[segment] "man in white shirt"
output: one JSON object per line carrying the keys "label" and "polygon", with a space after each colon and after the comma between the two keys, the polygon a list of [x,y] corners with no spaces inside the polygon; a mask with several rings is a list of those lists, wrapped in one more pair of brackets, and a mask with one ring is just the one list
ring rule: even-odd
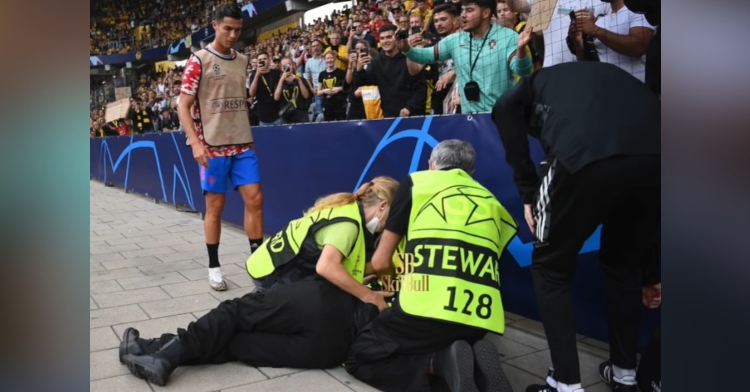
{"label": "man in white shirt", "polygon": [[[570,24],[570,11],[577,11],[585,9],[591,10],[596,18],[609,14],[611,10],[610,4],[596,0],[558,0],[552,18],[548,27],[544,32],[544,39],[545,45],[543,66],[548,67],[560,63],[576,61],[576,57],[571,53],[566,41]],[[534,3],[544,0],[507,0],[507,4],[511,12],[530,13]],[[554,4],[554,0],[549,2]]]}
{"label": "man in white shirt", "polygon": [[654,35],[654,27],[649,24],[644,16],[630,11],[624,4],[624,0],[610,0],[611,12],[606,15],[595,18],[593,14],[587,11],[579,13],[580,19],[577,23],[576,31],[594,37],[594,46],[598,54],[600,61],[616,65],[640,80],[645,82],[645,54],[649,44]]}

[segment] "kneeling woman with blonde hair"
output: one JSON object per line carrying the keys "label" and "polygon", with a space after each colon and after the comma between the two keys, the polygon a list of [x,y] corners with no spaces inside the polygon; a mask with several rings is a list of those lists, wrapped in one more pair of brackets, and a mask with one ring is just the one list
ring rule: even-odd
{"label": "kneeling woman with blonde hair", "polygon": [[370,290],[365,284],[365,275],[373,271],[366,259],[366,249],[374,248],[375,235],[382,232],[398,183],[390,177],[377,177],[354,193],[338,193],[319,199],[311,209],[263,244],[247,261],[248,271],[262,289],[225,302],[175,334],[165,334],[156,339],[142,339],[134,328],[126,328],[120,347],[120,359],[134,375],[160,386],[164,385],[177,366],[220,363],[240,361],[254,367],[331,368],[343,362],[360,322],[355,322],[355,314],[361,310],[387,309],[384,298],[392,293]]}

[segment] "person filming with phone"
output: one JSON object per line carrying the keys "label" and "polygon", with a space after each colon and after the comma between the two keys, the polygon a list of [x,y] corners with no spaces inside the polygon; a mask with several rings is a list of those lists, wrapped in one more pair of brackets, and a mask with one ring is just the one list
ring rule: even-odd
{"label": "person filming with phone", "polygon": [[281,71],[278,69],[271,69],[271,60],[268,54],[264,53],[260,53],[257,58],[258,62],[258,67],[250,87],[250,95],[257,99],[256,107],[258,112],[260,126],[264,126],[281,125],[281,120],[279,113],[281,108],[279,102],[274,99],[274,90],[281,78]]}
{"label": "person filming with phone", "polygon": [[427,89],[423,72],[416,76],[410,75],[407,68],[406,59],[396,46],[396,26],[388,24],[380,27],[380,34],[382,54],[375,58],[367,57],[358,61],[356,71],[354,75],[354,83],[359,86],[375,85],[379,88],[379,93],[382,98],[381,104],[384,118],[391,118],[424,115]]}
{"label": "person filming with phone", "polygon": [[516,84],[514,74],[522,76],[531,74],[533,66],[531,57],[527,55],[525,47],[531,40],[533,26],[528,25],[520,35],[509,29],[503,28],[492,22],[491,18],[497,14],[496,3],[492,0],[463,0],[461,17],[464,33],[449,35],[432,48],[414,48],[409,44],[407,31],[401,31],[396,40],[397,47],[408,59],[416,63],[425,64],[453,59],[458,79],[462,113],[490,112],[499,96]]}
{"label": "person filming with phone", "polygon": [[305,79],[298,77],[294,71],[292,58],[287,57],[281,58],[281,68],[282,72],[273,97],[275,101],[279,102],[281,108],[279,114],[284,124],[293,124],[309,122],[308,112],[309,102],[309,98],[312,96],[310,87]]}

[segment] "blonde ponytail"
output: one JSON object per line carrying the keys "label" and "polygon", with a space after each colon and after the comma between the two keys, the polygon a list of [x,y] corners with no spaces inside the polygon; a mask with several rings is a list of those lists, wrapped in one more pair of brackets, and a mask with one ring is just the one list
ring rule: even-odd
{"label": "blonde ponytail", "polygon": [[355,193],[347,193],[345,192],[332,194],[318,199],[312,207],[303,214],[307,215],[324,209],[347,205],[356,202],[361,202],[365,208],[382,201],[386,201],[390,204],[398,187],[398,182],[390,177],[384,176],[380,176],[375,178],[371,181],[362,185]]}

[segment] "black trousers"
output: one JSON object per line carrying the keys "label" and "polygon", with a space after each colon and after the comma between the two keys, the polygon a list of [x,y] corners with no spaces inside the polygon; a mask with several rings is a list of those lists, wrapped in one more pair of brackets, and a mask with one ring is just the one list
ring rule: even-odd
{"label": "black trousers", "polygon": [[548,342],[556,381],[568,384],[580,383],[580,374],[577,350],[572,286],[579,250],[598,225],[602,225],[601,244],[599,256],[606,295],[610,342],[610,357],[614,365],[627,369],[635,369],[638,337],[642,311],[641,296],[641,263],[644,258],[654,258],[649,253],[653,248],[660,217],[660,156],[640,156],[636,157],[615,157],[594,163],[571,175],[559,162],[552,164],[542,181],[535,208],[538,241],[533,249],[531,270],[540,313]]}
{"label": "black trousers", "polygon": [[424,391],[429,392],[442,382],[428,375],[429,364],[434,354],[458,340],[465,340],[472,344],[486,335],[486,331],[462,325],[406,315],[395,305],[380,314],[358,334],[351,347],[345,365],[348,372],[358,379],[384,392],[399,391],[417,392]]}
{"label": "black trousers", "polygon": [[251,293],[239,298],[222,302],[219,306],[178,332],[184,348],[180,365],[216,364],[238,361],[257,367],[330,368],[342,365],[354,336],[353,313],[356,299],[320,277],[315,277],[260,293]]}

